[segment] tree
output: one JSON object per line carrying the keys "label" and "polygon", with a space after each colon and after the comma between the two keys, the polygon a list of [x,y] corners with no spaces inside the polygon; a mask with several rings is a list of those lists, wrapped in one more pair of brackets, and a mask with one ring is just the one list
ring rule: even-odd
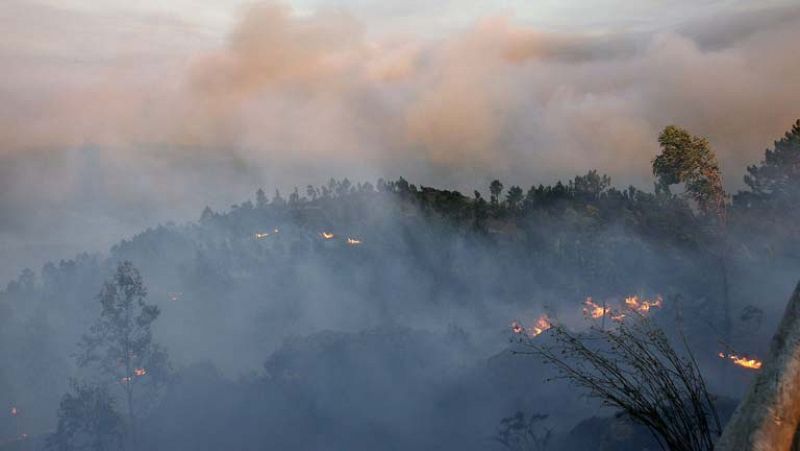
{"label": "tree", "polygon": [[609,175],[599,175],[596,170],[592,170],[583,176],[576,176],[570,183],[570,187],[577,199],[585,201],[597,201],[601,196],[610,187],[611,181]]}
{"label": "tree", "polygon": [[214,218],[214,214],[210,207],[206,206],[202,212],[200,218],[200,222],[204,224],[209,222],[210,221]]}
{"label": "tree", "polygon": [[588,390],[591,396],[598,398],[606,405],[618,408],[633,420],[648,428],[662,447],[675,451],[712,451],[714,441],[721,431],[718,415],[695,360],[687,348],[688,357],[681,357],[672,347],[663,331],[655,327],[645,317],[639,317],[633,324],[621,323],[617,329],[606,330],[593,328],[586,334],[575,334],[557,324],[547,331],[554,339],[547,345],[539,345],[533,339],[521,338],[533,354],[556,368],[562,378],[579,387]]}
{"label": "tree", "polygon": [[[798,120],[781,140],[775,141],[774,148],[765,150],[763,160],[757,165],[748,166],[744,181],[750,190],[741,191],[734,196],[734,205],[738,211],[749,212],[752,219],[747,226],[762,229],[759,235],[776,239],[782,238],[796,241],[799,215],[796,206],[800,197],[800,120]],[[789,237],[785,236],[788,231]]]}
{"label": "tree", "polygon": [[524,197],[523,190],[518,186],[512,186],[508,191],[506,195],[506,202],[509,208],[514,211],[518,210],[520,208],[522,201]]}
{"label": "tree", "polygon": [[[139,403],[157,394],[157,390],[166,380],[169,369],[166,352],[152,340],[151,326],[160,314],[159,307],[144,302],[147,293],[141,275],[131,262],[126,261],[119,264],[111,280],[107,281],[99,294],[101,309],[100,316],[81,340],[78,361],[79,366],[98,370],[103,386],[112,381],[122,389],[131,429],[131,436],[134,443],[137,413],[143,410]],[[141,384],[144,391],[136,390]]]}
{"label": "tree", "polygon": [[485,222],[488,217],[486,201],[482,197],[480,193],[476,190],[474,191],[473,212],[473,226],[476,231],[486,232]]}
{"label": "tree", "polygon": [[263,189],[259,188],[256,192],[256,207],[259,209],[264,209],[268,204],[269,203],[266,195]]}
{"label": "tree", "polygon": [[316,199],[318,195],[318,191],[313,186],[309,184],[306,188],[306,194],[312,201],[316,200]]}
{"label": "tree", "polygon": [[694,136],[683,129],[670,125],[663,130],[658,139],[662,149],[661,153],[652,161],[653,174],[657,177],[657,185],[662,191],[669,192],[669,186],[684,182],[686,189],[686,194],[695,201],[699,209],[705,217],[712,220],[714,234],[718,239],[718,258],[721,277],[723,321],[723,332],[725,341],[730,341],[731,323],[728,278],[726,211],[727,207],[727,196],[722,186],[722,177],[717,160],[706,138]]}
{"label": "tree", "polygon": [[764,160],[758,165],[748,166],[744,180],[752,192],[762,200],[772,199],[777,200],[796,199],[800,193],[800,120],[797,120],[783,138],[774,142],[774,149],[765,151]]}
{"label": "tree", "polygon": [[280,191],[276,189],[275,194],[271,202],[271,205],[279,207],[282,207],[286,205],[286,200],[281,196]]}
{"label": "tree", "polygon": [[293,207],[297,207],[300,204],[301,198],[297,187],[295,187],[293,191],[290,195],[288,204]]}
{"label": "tree", "polygon": [[503,190],[503,184],[499,180],[495,180],[490,183],[490,202],[493,206],[497,206],[499,202],[499,197]]}
{"label": "tree", "polygon": [[57,430],[47,438],[47,449],[55,451],[78,451],[89,450],[96,451],[117,450],[122,447],[122,440],[124,431],[122,418],[116,410],[114,400],[104,385],[96,385],[80,384],[73,382],[72,393],[65,394],[61,400],[57,414],[58,419]]}
{"label": "tree", "polygon": [[658,139],[662,151],[652,162],[653,174],[657,177],[659,186],[663,189],[668,190],[670,185],[685,183],[687,193],[697,204],[700,211],[719,220],[724,224],[727,195],[722,188],[722,178],[717,159],[711,148],[707,139],[689,134],[686,130],[670,125],[663,130]]}

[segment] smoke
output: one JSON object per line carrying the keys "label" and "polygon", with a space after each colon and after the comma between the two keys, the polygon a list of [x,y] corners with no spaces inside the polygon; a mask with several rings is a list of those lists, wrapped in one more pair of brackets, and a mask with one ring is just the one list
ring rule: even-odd
{"label": "smoke", "polygon": [[[800,8],[788,7],[733,13],[723,22],[703,18],[649,32],[558,33],[533,29],[508,15],[485,18],[469,27],[435,38],[395,34],[381,35],[346,11],[328,8],[301,14],[282,4],[258,4],[248,7],[223,43],[172,18],[149,18],[120,29],[109,19],[12,1],[0,17],[10,38],[0,48],[6,69],[0,77],[0,212],[0,242],[3,248],[72,244],[99,250],[123,234],[166,219],[191,219],[206,203],[221,208],[241,199],[259,185],[286,189],[335,177],[368,178],[404,176],[417,182],[469,189],[482,186],[495,177],[523,185],[556,180],[592,168],[610,174],[617,184],[650,185],[649,163],[656,150],[655,136],[662,127],[673,122],[710,138],[722,162],[728,187],[738,187],[741,173],[799,114],[800,68],[790,54],[800,35]],[[110,235],[100,240],[86,219]]]}

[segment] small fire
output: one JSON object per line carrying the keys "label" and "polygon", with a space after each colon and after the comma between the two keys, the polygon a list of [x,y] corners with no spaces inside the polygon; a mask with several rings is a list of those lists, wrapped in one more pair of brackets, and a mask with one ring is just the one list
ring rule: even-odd
{"label": "small fire", "polygon": [[361,240],[348,237],[347,240],[347,244],[352,246],[356,246],[362,244],[362,242]]}
{"label": "small fire", "polygon": [[616,308],[606,305],[598,305],[590,296],[584,301],[582,310],[584,315],[593,319],[600,319],[607,316],[614,322],[622,322],[627,316],[625,309],[636,312],[642,315],[649,313],[654,308],[661,308],[663,305],[663,300],[661,296],[657,296],[656,298],[651,300],[642,298],[635,296],[626,297],[622,307]]}
{"label": "small fire", "polygon": [[138,377],[139,377],[143,376],[147,374],[146,370],[143,368],[136,368],[134,371],[134,375]]}
{"label": "small fire", "polygon": [[648,313],[651,308],[661,308],[663,304],[663,300],[661,296],[658,296],[653,300],[644,299],[634,295],[625,299],[625,306],[630,309],[638,312],[642,314]]}
{"label": "small fire", "polygon": [[615,322],[622,322],[626,316],[625,314],[621,312],[613,313],[609,312],[610,319]]}
{"label": "small fire", "polygon": [[336,236],[332,233],[328,232],[321,232],[321,234],[320,234],[323,239],[328,240],[333,238]]}
{"label": "small fire", "polygon": [[727,359],[731,360],[734,364],[745,368],[750,369],[756,370],[762,368],[762,361],[754,358],[750,358],[733,354],[726,354],[720,351],[719,357],[723,359]]}
{"label": "small fire", "polygon": [[17,407],[13,405],[10,411],[10,412],[12,416],[17,416],[19,413],[19,411]]}
{"label": "small fire", "polygon": [[583,314],[593,319],[597,319],[601,318],[610,312],[610,309],[604,306],[601,306],[595,303],[591,297],[589,297],[584,301]]}
{"label": "small fire", "polygon": [[539,335],[552,327],[551,321],[547,315],[543,313],[537,320],[535,324],[529,331],[529,335],[535,337]]}
{"label": "small fire", "polygon": [[516,321],[512,322],[511,329],[514,334],[521,335],[525,335],[530,338],[533,338],[541,334],[552,327],[552,324],[549,318],[546,314],[542,314],[537,320],[534,325],[526,330],[522,324]]}

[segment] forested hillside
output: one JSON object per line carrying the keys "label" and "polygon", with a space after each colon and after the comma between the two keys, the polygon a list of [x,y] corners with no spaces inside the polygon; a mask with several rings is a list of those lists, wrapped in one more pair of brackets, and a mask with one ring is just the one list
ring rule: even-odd
{"label": "forested hillside", "polygon": [[[654,157],[653,190],[619,186],[596,169],[552,185],[506,186],[501,179],[467,194],[404,180],[353,183],[345,178],[284,193],[257,191],[254,198],[219,212],[206,207],[193,223],[161,225],[119,242],[106,253],[48,263],[36,271],[26,269],[0,293],[0,361],[0,425],[0,450],[39,448],[75,410],[64,409],[63,395],[90,396],[70,384],[98,380],[100,374],[73,357],[100,314],[104,283],[116,276],[120,262],[131,262],[147,291],[142,301],[153,307],[152,340],[166,352],[162,382],[137,403],[137,442],[144,449],[532,449],[547,441],[551,449],[587,449],[572,431],[596,435],[603,449],[639,449],[651,439],[643,429],[560,382],[545,382],[554,373],[537,359],[516,354],[512,324],[533,324],[543,314],[576,330],[599,324],[613,328],[614,320],[585,313],[587,305],[619,305],[632,296],[660,301],[645,313],[673,339],[685,336],[726,416],[756,369],[741,367],[730,356],[758,359],[764,352],[800,268],[800,120],[743,175],[744,187],[732,196],[722,192],[723,176],[710,159],[700,166],[669,154],[674,146],[692,147],[702,159],[713,157],[706,143],[677,129],[661,134],[662,155]],[[108,385],[119,415],[126,413],[120,391],[136,377],[155,378],[155,370],[138,371]],[[513,434],[528,437],[523,448]],[[550,340],[546,331],[535,339]]]}

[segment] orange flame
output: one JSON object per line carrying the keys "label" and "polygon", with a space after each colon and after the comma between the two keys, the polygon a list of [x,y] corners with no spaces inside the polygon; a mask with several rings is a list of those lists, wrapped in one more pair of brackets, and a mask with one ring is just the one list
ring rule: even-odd
{"label": "orange flame", "polygon": [[755,358],[750,358],[733,354],[726,354],[720,351],[719,357],[723,359],[727,359],[731,360],[734,364],[745,368],[750,369],[756,370],[762,368],[762,361]]}
{"label": "orange flame", "polygon": [[551,328],[552,326],[551,322],[549,318],[546,314],[542,314],[537,320],[535,324],[529,331],[529,335],[535,337],[539,335],[545,331]]}
{"label": "orange flame", "polygon": [[653,300],[644,299],[634,295],[625,299],[625,306],[630,309],[638,312],[642,314],[649,312],[651,308],[661,308],[663,304],[663,300],[661,296],[658,296]]}
{"label": "orange flame", "polygon": [[654,308],[661,308],[663,304],[662,296],[658,296],[654,299],[650,300],[634,295],[624,299],[624,307],[619,309],[613,308],[607,305],[598,305],[590,296],[584,301],[582,310],[584,315],[593,319],[600,319],[607,315],[613,322],[622,322],[627,316],[623,309],[631,310],[643,315],[648,313]]}
{"label": "orange flame", "polygon": [[609,313],[610,309],[606,307],[596,304],[590,296],[584,301],[583,314],[594,319],[598,319]]}
{"label": "orange flame", "polygon": [[320,234],[323,239],[328,240],[333,238],[336,236],[332,233],[328,232],[321,232],[321,234]]}
{"label": "orange flame", "polygon": [[347,244],[353,246],[359,245],[363,242],[361,240],[348,237],[347,240]]}
{"label": "orange flame", "polygon": [[609,312],[610,319],[615,322],[622,322],[626,316],[625,314],[621,312],[613,313]]}
{"label": "orange flame", "polygon": [[516,321],[512,322],[511,329],[514,334],[520,335],[524,335],[530,338],[533,338],[541,334],[552,327],[552,324],[549,318],[546,314],[542,314],[537,320],[534,325],[526,330],[522,324]]}
{"label": "orange flame", "polygon": [[136,368],[134,371],[134,375],[138,377],[139,377],[143,376],[147,374],[146,370],[143,368]]}

